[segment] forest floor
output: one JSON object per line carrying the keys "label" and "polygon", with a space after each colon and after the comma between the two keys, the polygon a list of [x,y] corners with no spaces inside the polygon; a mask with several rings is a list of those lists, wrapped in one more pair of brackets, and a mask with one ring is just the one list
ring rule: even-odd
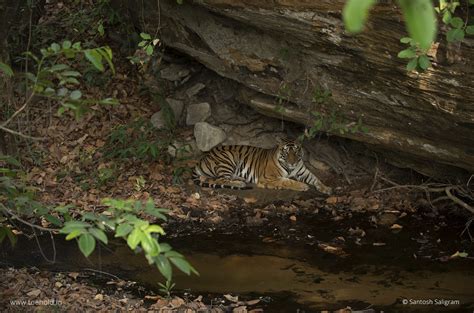
{"label": "forest floor", "polygon": [[[190,171],[197,160],[193,157],[175,159],[168,154],[168,147],[172,141],[187,142],[193,138],[192,127],[178,126],[171,134],[154,131],[148,122],[153,114],[160,110],[160,104],[149,90],[150,83],[121,53],[121,48],[107,37],[97,39],[102,44],[109,44],[113,49],[116,74],[86,86],[85,96],[98,98],[115,97],[121,104],[114,106],[92,106],[80,120],[68,113],[57,117],[55,104],[39,101],[30,108],[28,125],[33,135],[46,137],[46,140],[25,144],[20,148],[21,160],[25,170],[25,180],[34,187],[38,202],[51,206],[71,205],[71,213],[103,210],[102,198],[113,198],[145,200],[152,198],[157,207],[167,208],[169,219],[163,226],[167,233],[165,239],[215,234],[233,235],[237,238],[245,236],[264,243],[279,243],[290,246],[312,245],[324,253],[345,257],[348,243],[364,246],[382,246],[390,244],[369,236],[370,229],[380,229],[394,236],[419,223],[425,231],[417,234],[419,256],[435,261],[449,261],[458,252],[472,249],[467,232],[456,245],[438,241],[447,232],[462,233],[466,221],[464,212],[448,201],[442,199],[434,206],[419,189],[410,186],[423,184],[423,178],[407,170],[400,170],[375,161],[366,168],[366,173],[352,177],[350,185],[343,175],[336,175],[329,185],[338,188],[336,194],[328,197],[315,192],[301,193],[286,191],[255,190],[234,192],[197,189],[190,180]],[[54,299],[61,301],[60,310],[108,310],[122,309],[142,311],[188,307],[192,311],[210,307],[200,296],[186,300],[183,294],[168,299],[149,292],[126,289],[134,284],[124,280],[113,280],[98,287],[87,274],[72,272],[54,272],[32,268],[5,268],[0,268],[1,299]],[[228,302],[212,311],[259,312],[258,300],[235,301],[225,296],[220,297]],[[312,224],[317,216],[338,228],[323,239],[316,237]],[[47,12],[40,24],[58,23],[55,16],[59,8],[50,3]],[[170,81],[161,80],[159,88],[164,97],[173,94],[175,87]],[[202,81],[208,84],[204,69],[200,68],[192,84]],[[156,158],[147,150],[146,142],[153,142],[158,148]],[[25,307],[3,304],[13,311],[23,311]],[[51,226],[47,220],[35,221],[45,227]],[[40,311],[46,308],[35,304],[34,310]],[[141,153],[141,157],[134,157],[133,153]]]}

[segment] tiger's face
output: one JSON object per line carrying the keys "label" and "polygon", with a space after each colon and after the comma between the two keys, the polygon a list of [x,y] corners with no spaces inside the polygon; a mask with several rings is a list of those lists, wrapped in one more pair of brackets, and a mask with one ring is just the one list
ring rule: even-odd
{"label": "tiger's face", "polygon": [[279,146],[279,155],[278,160],[281,165],[285,168],[290,170],[294,169],[303,158],[303,150],[301,146],[295,142],[287,142]]}

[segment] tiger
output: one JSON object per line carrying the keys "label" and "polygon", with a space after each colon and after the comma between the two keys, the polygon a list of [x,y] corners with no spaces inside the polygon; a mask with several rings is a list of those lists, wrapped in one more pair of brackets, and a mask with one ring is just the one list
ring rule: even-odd
{"label": "tiger", "polygon": [[293,140],[282,139],[276,147],[268,149],[244,145],[231,145],[214,147],[197,163],[193,171],[192,179],[194,183],[202,187],[214,188],[243,189],[253,189],[247,184],[255,184],[257,188],[280,189],[287,189],[299,191],[307,191],[311,184],[320,192],[328,195],[332,193],[332,189],[324,184],[312,173],[306,168],[303,162],[303,150],[300,144]]}

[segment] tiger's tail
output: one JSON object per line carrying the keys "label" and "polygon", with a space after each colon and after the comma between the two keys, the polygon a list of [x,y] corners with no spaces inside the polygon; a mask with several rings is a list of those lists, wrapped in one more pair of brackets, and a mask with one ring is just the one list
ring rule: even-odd
{"label": "tiger's tail", "polygon": [[199,186],[207,188],[220,189],[227,189],[242,190],[246,190],[253,189],[253,188],[249,186],[241,187],[224,184],[223,184],[204,182],[200,180],[200,175],[194,170],[193,172],[192,179],[195,184]]}

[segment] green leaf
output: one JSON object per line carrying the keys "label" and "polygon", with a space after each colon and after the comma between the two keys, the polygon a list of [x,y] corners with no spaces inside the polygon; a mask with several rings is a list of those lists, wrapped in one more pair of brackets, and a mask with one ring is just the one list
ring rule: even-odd
{"label": "green leaf", "polygon": [[53,43],[50,48],[56,53],[58,53],[59,52],[61,48],[59,44],[55,43]]}
{"label": "green leaf", "polygon": [[81,75],[82,74],[76,71],[74,71],[68,70],[70,71],[65,71],[61,72],[61,75],[69,77],[80,77]]}
{"label": "green leaf", "polygon": [[106,105],[118,105],[119,103],[119,101],[117,99],[113,98],[106,98],[101,100],[100,99],[99,104]]}
{"label": "green leaf", "polygon": [[152,46],[150,45],[148,45],[145,50],[147,54],[147,55],[151,56],[152,55],[154,50]]}
{"label": "green leaf", "polygon": [[4,155],[0,154],[0,160],[5,162],[9,164],[17,167],[21,167],[21,163],[15,158],[8,155]]}
{"label": "green leaf", "polygon": [[108,239],[104,231],[100,229],[96,228],[92,228],[88,230],[93,236],[105,244],[109,243],[108,242]]}
{"label": "green leaf", "polygon": [[168,259],[162,255],[159,255],[156,259],[156,263],[158,268],[160,272],[165,278],[167,280],[171,280],[172,274],[172,268],[170,263]]}
{"label": "green leaf", "polygon": [[71,41],[65,40],[62,45],[63,49],[70,49],[72,45]]}
{"label": "green leaf", "polygon": [[179,258],[171,257],[170,260],[177,268],[186,274],[189,275],[193,272],[197,274],[198,273],[185,259],[181,258]]}
{"label": "green leaf", "polygon": [[135,250],[135,249],[140,242],[142,238],[143,234],[141,230],[139,228],[135,228],[129,235],[127,239],[127,243],[129,247],[133,250]]}
{"label": "green leaf", "polygon": [[59,226],[63,225],[62,224],[61,220],[60,220],[56,217],[52,215],[48,214],[46,216],[45,214],[45,219],[54,225]]}
{"label": "green leaf", "polygon": [[448,41],[448,42],[452,42],[461,41],[464,39],[464,35],[465,35],[463,30],[458,28],[453,28],[455,29],[451,29],[447,32],[446,37]]}
{"label": "green leaf", "polygon": [[11,77],[12,77],[14,73],[13,72],[10,66],[2,62],[0,62],[0,71],[4,73],[6,76]]}
{"label": "green leaf", "polygon": [[412,49],[408,48],[408,49],[403,50],[398,53],[398,58],[411,58],[416,57],[416,52]]}
{"label": "green leaf", "polygon": [[443,14],[442,20],[444,24],[449,24],[452,18],[452,15],[450,11],[448,10],[446,10]]}
{"label": "green leaf", "polygon": [[474,0],[469,0],[469,4],[471,5],[474,5]]}
{"label": "green leaf", "polygon": [[408,31],[408,32],[413,40],[418,43],[422,49],[426,49],[430,48],[433,41],[435,39],[437,26],[436,18],[434,8],[431,0],[399,0],[399,3],[402,9]]}
{"label": "green leaf", "polygon": [[133,228],[131,225],[127,224],[120,224],[117,228],[116,230],[115,237],[123,237],[129,234],[133,229]]}
{"label": "green leaf", "polygon": [[95,49],[89,49],[84,51],[85,57],[93,64],[95,68],[102,72],[104,71],[104,67],[102,63],[102,55]]}
{"label": "green leaf", "polygon": [[140,33],[140,37],[145,40],[151,40],[151,36],[149,34],[145,33],[141,32],[143,33]]}
{"label": "green leaf", "polygon": [[343,12],[343,18],[345,25],[346,29],[350,32],[354,33],[359,32],[362,30],[365,23],[367,19],[369,11],[376,2],[375,0],[349,0],[344,7]]}
{"label": "green leaf", "polygon": [[80,90],[76,90],[72,91],[70,95],[69,94],[70,99],[75,100],[79,100],[82,96],[82,94]]}
{"label": "green leaf", "polygon": [[165,233],[162,227],[158,225],[149,225],[145,230],[145,232],[152,233],[154,232],[159,233],[162,235],[166,234]]}
{"label": "green leaf", "polygon": [[421,69],[425,70],[431,66],[431,63],[427,55],[421,55],[418,59],[418,63]]}
{"label": "green leaf", "polygon": [[85,229],[77,229],[75,230],[74,230],[67,235],[65,239],[68,240],[70,240],[77,237],[85,232]]}
{"label": "green leaf", "polygon": [[112,61],[113,56],[112,51],[109,46],[105,46],[97,49],[100,54],[105,58],[108,64],[111,69],[113,74],[115,74],[115,69],[114,65]]}
{"label": "green leaf", "polygon": [[72,46],[73,49],[80,50],[81,48],[81,42],[75,42]]}
{"label": "green leaf", "polygon": [[406,43],[406,44],[411,42],[412,40],[412,38],[408,37],[402,37],[400,40],[401,43]]}
{"label": "green leaf", "polygon": [[90,226],[88,223],[80,221],[69,221],[65,223],[63,228],[60,231],[60,233],[69,233],[74,230],[77,229],[84,229]]}
{"label": "green leaf", "polygon": [[451,25],[456,28],[460,28],[464,26],[464,22],[461,18],[457,17],[455,17],[451,19],[450,22]]}
{"label": "green leaf", "polygon": [[418,64],[418,58],[413,58],[413,59],[409,61],[406,67],[407,71],[411,71],[415,69],[416,69],[416,68]]}
{"label": "green leaf", "polygon": [[474,35],[474,25],[470,25],[466,27],[465,32],[470,35]]}
{"label": "green leaf", "polygon": [[85,233],[80,236],[78,244],[79,246],[80,251],[82,252],[85,257],[87,257],[93,252],[95,248],[96,242],[94,238],[91,234],[87,233]]}
{"label": "green leaf", "polygon": [[158,248],[156,242],[151,236],[150,234],[143,234],[141,241],[141,245],[145,252],[145,253],[150,255],[155,256],[158,254]]}

